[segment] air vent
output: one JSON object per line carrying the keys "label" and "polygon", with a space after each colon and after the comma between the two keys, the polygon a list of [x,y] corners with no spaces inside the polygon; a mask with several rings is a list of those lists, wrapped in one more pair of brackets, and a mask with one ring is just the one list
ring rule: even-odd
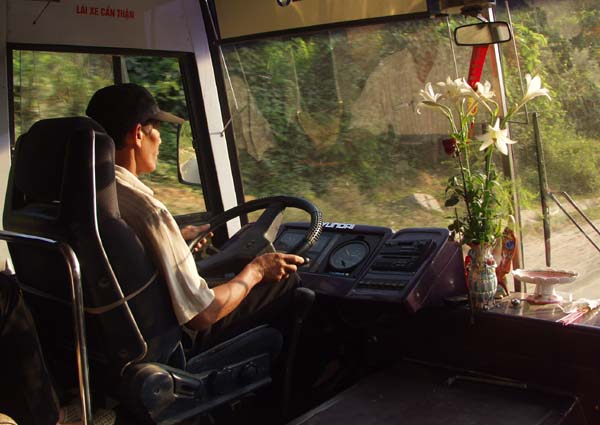
{"label": "air vent", "polygon": [[404,272],[413,273],[417,271],[424,258],[428,255],[435,246],[435,242],[430,239],[425,240],[419,240],[411,241],[395,240],[387,241],[376,259],[371,266],[371,271],[394,272]]}

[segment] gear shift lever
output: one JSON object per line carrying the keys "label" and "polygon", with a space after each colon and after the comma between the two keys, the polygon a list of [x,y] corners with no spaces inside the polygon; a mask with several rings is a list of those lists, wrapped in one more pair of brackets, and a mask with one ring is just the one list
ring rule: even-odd
{"label": "gear shift lever", "polygon": [[285,419],[289,413],[292,383],[292,373],[297,347],[303,324],[308,316],[315,299],[315,293],[310,289],[303,287],[299,287],[295,289],[293,300],[293,326],[285,365],[283,387],[282,413]]}
{"label": "gear shift lever", "polygon": [[299,287],[295,289],[294,298],[294,323],[295,327],[301,326],[307,317],[310,311],[315,299],[315,293],[311,289],[304,287]]}

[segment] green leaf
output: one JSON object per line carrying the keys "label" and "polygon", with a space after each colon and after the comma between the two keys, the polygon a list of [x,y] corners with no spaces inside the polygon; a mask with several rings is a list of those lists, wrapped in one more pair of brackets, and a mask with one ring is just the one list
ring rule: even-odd
{"label": "green leaf", "polygon": [[450,198],[445,201],[445,207],[451,207],[456,205],[460,202],[460,198],[455,194],[453,194]]}

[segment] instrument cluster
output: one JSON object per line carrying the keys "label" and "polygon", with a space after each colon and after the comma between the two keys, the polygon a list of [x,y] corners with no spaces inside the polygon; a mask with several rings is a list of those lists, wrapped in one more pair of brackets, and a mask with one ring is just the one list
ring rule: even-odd
{"label": "instrument cluster", "polygon": [[[322,295],[360,300],[390,302],[402,304],[412,313],[427,305],[440,304],[444,298],[464,294],[466,290],[461,249],[459,245],[449,240],[448,229],[432,228],[404,229],[394,233],[390,228],[342,223],[325,223],[321,237],[305,256],[310,260],[299,268],[303,284]],[[298,244],[304,236],[308,223],[286,223],[281,228],[274,245],[277,250],[285,252]]]}

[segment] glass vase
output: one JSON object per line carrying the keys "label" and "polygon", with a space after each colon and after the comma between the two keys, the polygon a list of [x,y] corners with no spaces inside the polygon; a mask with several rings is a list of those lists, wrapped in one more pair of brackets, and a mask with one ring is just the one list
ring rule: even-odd
{"label": "glass vase", "polygon": [[486,310],[494,306],[495,302],[495,296],[498,284],[496,274],[496,263],[492,253],[493,245],[487,243],[485,244],[473,244],[470,249],[466,259],[468,275],[467,284],[468,284],[469,296],[471,307],[476,310]]}

